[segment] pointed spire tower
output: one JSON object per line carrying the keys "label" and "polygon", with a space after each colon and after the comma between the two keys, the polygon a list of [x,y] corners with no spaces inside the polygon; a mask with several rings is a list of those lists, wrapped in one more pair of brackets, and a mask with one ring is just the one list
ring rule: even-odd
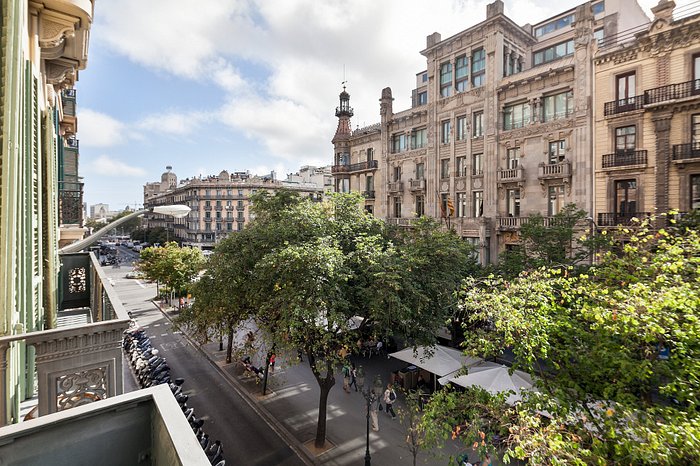
{"label": "pointed spire tower", "polygon": [[337,192],[349,192],[349,175],[344,166],[350,165],[350,137],[352,133],[351,128],[350,119],[353,115],[353,110],[349,104],[350,95],[345,91],[345,83],[343,83],[343,91],[339,94],[340,104],[335,113],[339,120],[337,129],[334,137],[332,141],[334,145],[334,166],[332,171],[335,177],[336,189]]}

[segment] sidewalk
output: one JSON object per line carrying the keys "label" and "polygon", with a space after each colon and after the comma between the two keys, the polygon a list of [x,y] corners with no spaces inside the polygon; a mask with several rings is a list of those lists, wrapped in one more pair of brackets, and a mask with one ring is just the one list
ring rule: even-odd
{"label": "sidewalk", "polygon": [[[262,410],[266,411],[294,438],[301,444],[313,445],[317,424],[320,390],[304,355],[304,362],[299,363],[296,355],[277,355],[274,373],[270,373],[266,396],[262,397],[262,385],[261,380],[243,374],[242,366],[235,361],[230,364],[225,363],[225,351],[219,351],[219,342],[213,342],[200,347],[204,354],[237,386]],[[326,440],[332,447],[315,457],[318,464],[338,466],[363,464],[366,447],[366,401],[359,392],[345,393],[342,387],[342,377],[339,372],[336,376],[336,383],[329,393],[327,408]],[[399,417],[394,420],[384,412],[379,412],[379,432],[370,431],[370,452],[373,465],[412,465],[412,456],[405,442],[407,432]],[[406,363],[395,359],[376,355],[369,358],[355,356],[350,358],[358,367],[363,366],[367,383],[372,383],[376,374],[380,375],[385,386],[393,370],[404,368]],[[448,455],[454,456],[466,450],[460,443],[448,440],[443,448],[431,453],[420,450],[416,464],[442,466],[448,464]],[[394,406],[395,411],[404,406],[400,395]],[[265,363],[253,359],[253,364],[259,367]],[[174,308],[164,313],[173,318]],[[314,458],[310,448],[306,448],[310,458]]]}

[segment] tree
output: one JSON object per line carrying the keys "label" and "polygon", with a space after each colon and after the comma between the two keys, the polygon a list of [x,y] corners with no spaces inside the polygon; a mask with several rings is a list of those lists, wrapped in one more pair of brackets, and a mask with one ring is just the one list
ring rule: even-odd
{"label": "tree", "polygon": [[[506,458],[515,457],[541,464],[697,464],[700,460],[700,414],[697,404],[697,394],[700,389],[700,280],[700,237],[693,227],[651,230],[648,223],[636,228],[601,234],[617,238],[618,250],[605,252],[598,263],[586,273],[578,274],[569,266],[528,272],[511,281],[493,277],[481,280],[467,278],[460,292],[461,306],[476,329],[467,344],[470,353],[485,356],[498,355],[506,349],[512,350],[515,367],[539,376],[539,394],[533,394],[522,406],[502,408],[503,421],[485,434],[490,435],[507,431]],[[441,401],[445,404],[467,403],[458,394],[451,399]],[[467,420],[477,418],[467,412],[459,412]]]}
{"label": "tree", "polygon": [[397,408],[399,418],[406,431],[406,446],[412,457],[413,466],[417,465],[417,456],[424,447],[426,434],[423,426],[420,421],[421,419],[421,403],[420,398],[422,394],[420,391],[414,391],[402,390],[405,402],[405,407]]}
{"label": "tree", "polygon": [[586,211],[577,208],[575,204],[568,204],[562,210],[552,217],[544,217],[539,213],[532,214],[521,224],[519,245],[511,250],[504,253],[500,259],[499,269],[507,276],[517,276],[521,271],[557,265],[576,265],[589,258],[593,249],[592,240],[592,235],[586,235],[582,232],[590,233],[590,224],[582,226],[582,222],[587,216]]}
{"label": "tree", "polygon": [[[92,229],[93,233],[103,228],[110,223],[133,213],[133,211],[127,208],[110,219],[106,222],[103,222],[97,219],[90,218],[85,222],[85,226]],[[119,226],[119,234],[129,234],[140,227],[141,223],[141,217],[136,217]]]}
{"label": "tree", "polygon": [[[244,230],[246,244],[236,239],[238,233],[223,241],[215,251],[223,260],[212,262],[212,267],[221,269],[210,276],[220,280],[227,280],[233,285],[227,289],[226,301],[233,303],[226,313],[233,319],[251,319],[277,353],[304,351],[311,370],[320,388],[319,413],[315,444],[321,448],[325,442],[327,397],[335,382],[335,371],[349,352],[357,350],[358,332],[371,328],[383,330],[390,329],[412,341],[434,343],[434,335],[449,315],[452,283],[455,289],[464,272],[475,265],[471,247],[452,232],[443,232],[436,223],[420,222],[411,232],[388,231],[385,223],[366,213],[361,206],[361,197],[356,194],[332,194],[326,202],[316,202],[282,190],[274,195],[262,192],[253,198],[255,218]],[[237,304],[244,295],[245,302]]]}
{"label": "tree", "polygon": [[181,296],[186,287],[190,284],[200,271],[204,262],[204,258],[199,248],[185,247],[180,247],[174,242],[170,242],[161,247],[150,247],[141,251],[137,268],[144,273],[147,279],[162,283]]}
{"label": "tree", "polygon": [[147,243],[152,245],[157,244],[165,244],[168,240],[168,234],[165,228],[161,227],[153,227],[151,228],[139,228],[131,232],[131,239],[136,240]]}

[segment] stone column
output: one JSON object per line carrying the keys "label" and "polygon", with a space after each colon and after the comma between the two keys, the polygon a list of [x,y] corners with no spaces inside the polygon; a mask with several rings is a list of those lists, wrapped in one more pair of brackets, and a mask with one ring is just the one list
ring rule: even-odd
{"label": "stone column", "polygon": [[[670,133],[672,117],[672,113],[663,113],[652,116],[656,138],[656,158],[655,162],[656,168],[656,173],[655,210],[654,214],[659,214],[668,212],[669,208],[669,203],[668,199],[669,193],[669,173],[671,157]],[[662,219],[657,218],[657,223]]]}
{"label": "stone column", "polygon": [[7,408],[8,404],[8,391],[7,387],[9,382],[8,378],[7,369],[8,366],[7,359],[8,344],[4,342],[0,342],[0,427],[7,425],[8,421],[8,412]]}

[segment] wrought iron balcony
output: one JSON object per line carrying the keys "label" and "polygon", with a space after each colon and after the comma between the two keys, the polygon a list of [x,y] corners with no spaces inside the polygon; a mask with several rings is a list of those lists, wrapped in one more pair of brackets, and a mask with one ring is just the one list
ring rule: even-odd
{"label": "wrought iron balcony", "polygon": [[202,208],[206,211],[210,211],[212,210],[212,206],[210,205],[206,205]]}
{"label": "wrought iron balcony", "polygon": [[659,103],[696,96],[700,94],[700,79],[682,83],[663,86],[644,91],[644,104],[646,105]]}
{"label": "wrought iron balcony", "polygon": [[389,218],[385,220],[388,224],[393,225],[404,227],[408,227],[412,226],[413,222],[416,219],[410,218]]}
{"label": "wrought iron balcony", "polygon": [[403,182],[399,181],[394,181],[396,182],[390,182],[388,185],[388,191],[391,193],[396,193],[403,192],[404,187],[403,186]]}
{"label": "wrought iron balcony", "polygon": [[571,177],[571,162],[567,161],[563,161],[558,163],[550,164],[541,163],[538,168],[538,179],[542,180],[551,179],[567,178]]}
{"label": "wrought iron balcony", "polygon": [[672,150],[672,159],[681,161],[682,160],[700,160],[700,143],[689,143],[673,145]]}
{"label": "wrought iron balcony", "polygon": [[416,180],[409,180],[409,187],[410,191],[414,192],[417,191],[425,191],[426,181],[425,179],[418,179]]}
{"label": "wrought iron balcony", "polygon": [[604,116],[609,116],[641,109],[643,108],[644,101],[643,100],[643,96],[637,96],[633,97],[630,97],[623,99],[605,103],[604,106]]}
{"label": "wrought iron balcony", "polygon": [[238,211],[243,211],[245,210],[245,206],[237,206],[236,209]]}
{"label": "wrought iron balcony", "polygon": [[[37,379],[38,416],[42,416],[118,395],[123,393],[121,341],[130,319],[94,254],[90,253],[61,254],[62,299],[57,314],[57,328],[0,337],[0,395],[7,400],[9,378],[6,373],[8,369],[7,350],[9,346],[21,342],[34,347]],[[19,413],[7,413],[8,403],[0,403],[0,426],[9,421],[18,421]]]}
{"label": "wrought iron balcony", "polygon": [[637,220],[642,220],[650,217],[652,213],[646,212],[618,213],[613,212],[609,213],[598,213],[598,227],[630,226],[637,224]]}
{"label": "wrought iron balcony", "polygon": [[221,211],[223,210],[223,206],[219,205],[217,205],[216,207],[215,205],[215,210],[217,211]]}
{"label": "wrought iron balcony", "polygon": [[[533,217],[506,216],[508,217],[497,217],[498,229],[501,231],[515,231],[520,229],[524,225],[531,221]],[[553,216],[549,216],[545,217],[534,217],[542,220],[543,226],[550,227],[557,226],[562,223],[567,221],[567,219]]]}
{"label": "wrought iron balcony", "polygon": [[336,174],[351,173],[360,172],[369,170],[373,170],[378,168],[378,160],[372,160],[370,161],[361,162],[347,165],[334,165],[331,170],[332,174]]}
{"label": "wrought iron balcony", "polygon": [[369,190],[367,191],[363,191],[362,194],[366,199],[375,199],[375,191],[373,190]]}
{"label": "wrought iron balcony", "polygon": [[632,166],[643,165],[647,165],[647,150],[629,150],[627,151],[620,151],[610,154],[606,154],[602,156],[602,168],[608,168]]}
{"label": "wrought iron balcony", "polygon": [[520,166],[512,169],[498,169],[498,182],[500,183],[515,182],[524,181],[524,168]]}

